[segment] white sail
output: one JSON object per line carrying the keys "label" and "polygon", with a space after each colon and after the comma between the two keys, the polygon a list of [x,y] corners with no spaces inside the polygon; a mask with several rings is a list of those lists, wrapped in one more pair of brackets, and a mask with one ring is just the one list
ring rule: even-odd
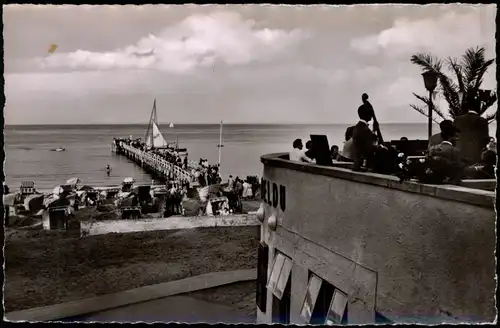
{"label": "white sail", "polygon": [[155,122],[152,122],[152,138],[147,138],[147,146],[152,147],[163,147],[167,145],[167,143],[160,131],[159,128]]}
{"label": "white sail", "polygon": [[174,124],[172,123],[171,122],[169,127],[172,128],[174,127]]}

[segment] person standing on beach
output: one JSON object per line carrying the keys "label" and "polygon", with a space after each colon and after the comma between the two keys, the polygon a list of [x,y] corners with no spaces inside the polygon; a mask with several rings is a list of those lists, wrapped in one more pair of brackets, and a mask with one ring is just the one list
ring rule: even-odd
{"label": "person standing on beach", "polygon": [[111,168],[109,164],[106,166],[106,170],[107,176],[110,176],[111,170]]}
{"label": "person standing on beach", "polygon": [[229,191],[233,191],[234,189],[234,180],[232,175],[230,175],[228,180],[228,184],[227,189]]}
{"label": "person standing on beach", "polygon": [[235,188],[234,188],[236,193],[237,193],[240,198],[243,196],[243,185],[239,177],[236,177],[235,184]]}

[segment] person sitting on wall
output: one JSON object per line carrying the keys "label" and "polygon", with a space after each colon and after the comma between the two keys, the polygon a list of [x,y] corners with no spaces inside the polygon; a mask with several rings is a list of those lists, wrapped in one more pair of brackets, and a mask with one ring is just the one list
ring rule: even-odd
{"label": "person sitting on wall", "polygon": [[422,182],[436,184],[447,183],[458,184],[464,173],[465,166],[459,149],[456,147],[457,133],[452,131],[452,132],[442,134],[443,141],[438,145],[431,147],[425,160],[425,165],[424,176],[419,178]]}
{"label": "person sitting on wall", "polygon": [[315,155],[312,148],[313,145],[311,140],[308,140],[305,145],[306,151],[305,150],[305,155],[311,160],[315,160]]}
{"label": "person sitting on wall", "polygon": [[433,157],[434,156],[439,156],[447,159],[453,162],[459,162],[461,159],[460,152],[456,145],[456,141],[457,139],[456,134],[450,134],[446,133],[442,135],[443,141],[439,144],[430,148],[429,151],[429,156]]}
{"label": "person sitting on wall", "polygon": [[353,162],[353,154],[352,156],[353,144],[352,136],[353,134],[354,126],[351,126],[346,129],[345,136],[345,140],[343,144],[343,148],[341,153],[339,154],[338,161],[347,162]]}
{"label": "person sitting on wall", "polygon": [[293,143],[293,150],[290,154],[290,160],[295,161],[311,163],[313,162],[310,158],[306,156],[305,152],[303,149],[303,144],[301,139],[296,139]]}
{"label": "person sitting on wall", "polygon": [[454,124],[453,121],[449,120],[443,120],[439,124],[441,132],[432,135],[429,141],[429,145],[428,148],[441,144],[444,140],[442,136],[444,134],[448,134],[456,132],[454,131],[458,132],[457,129]]}
{"label": "person sitting on wall", "polygon": [[331,159],[335,161],[337,161],[339,157],[339,147],[336,145],[332,145],[330,151]]}
{"label": "person sitting on wall", "polygon": [[496,153],[491,150],[485,150],[481,156],[481,161],[475,165],[467,167],[465,177],[471,179],[495,179],[496,159]]}
{"label": "person sitting on wall", "polygon": [[375,146],[376,138],[375,134],[371,130],[368,125],[372,118],[372,113],[367,106],[360,106],[358,109],[358,115],[360,119],[353,129],[353,137],[352,135],[353,143],[353,151],[352,153],[354,162],[353,166],[353,170],[357,171],[361,170],[362,165],[365,160],[371,160],[373,157],[377,146]]}

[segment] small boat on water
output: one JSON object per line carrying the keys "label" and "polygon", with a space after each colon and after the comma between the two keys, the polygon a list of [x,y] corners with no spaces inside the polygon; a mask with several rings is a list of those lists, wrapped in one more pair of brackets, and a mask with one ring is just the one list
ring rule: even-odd
{"label": "small boat on water", "polygon": [[[178,139],[172,143],[168,143],[160,131],[159,126],[156,109],[156,98],[153,104],[153,108],[151,114],[150,119],[146,133],[145,138],[144,138],[147,146],[156,149],[161,150],[165,150],[171,152],[183,153],[187,153],[187,148],[180,148],[179,145]],[[170,123],[169,127],[173,128],[175,124]]]}
{"label": "small boat on water", "polygon": [[62,147],[58,147],[60,148],[51,149],[51,151],[60,152],[66,151],[64,150],[66,149]]}
{"label": "small boat on water", "polygon": [[147,131],[146,130],[145,141],[147,146],[153,148],[164,148],[167,146],[167,142],[160,131],[157,117],[156,104],[156,100],[155,98],[153,105]]}

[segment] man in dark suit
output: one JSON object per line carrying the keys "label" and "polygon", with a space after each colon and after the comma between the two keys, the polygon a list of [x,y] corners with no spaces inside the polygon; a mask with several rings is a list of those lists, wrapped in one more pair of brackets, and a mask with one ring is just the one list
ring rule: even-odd
{"label": "man in dark suit", "polygon": [[432,168],[432,171],[444,181],[448,180],[452,183],[458,183],[462,176],[465,168],[465,164],[462,159],[461,152],[456,146],[457,135],[454,131],[450,131],[442,134],[443,141],[440,144],[430,147],[428,155],[428,159]]}
{"label": "man in dark suit", "polygon": [[353,129],[353,160],[354,158],[353,170],[360,170],[363,163],[365,159],[370,159],[372,158],[377,147],[374,144],[376,140],[376,137],[371,130],[368,125],[372,118],[372,112],[368,106],[360,106],[358,109],[358,115],[360,119]]}
{"label": "man in dark suit", "polygon": [[429,149],[429,156],[433,157],[434,156],[438,156],[446,159],[452,162],[461,162],[461,155],[460,151],[456,146],[456,139],[451,135],[443,134],[443,140],[440,144],[433,146]]}
{"label": "man in dark suit", "polygon": [[450,120],[442,120],[439,125],[441,132],[436,134],[432,135],[429,141],[429,148],[440,144],[444,141],[443,136],[445,134],[450,135],[454,135],[454,134],[459,132],[452,121]]}
{"label": "man in dark suit", "polygon": [[470,111],[467,113],[456,117],[454,122],[456,127],[460,130],[460,135],[457,141],[457,147],[460,151],[463,159],[466,163],[471,164],[478,163],[481,159],[481,155],[489,140],[489,129],[487,120],[474,111]]}

